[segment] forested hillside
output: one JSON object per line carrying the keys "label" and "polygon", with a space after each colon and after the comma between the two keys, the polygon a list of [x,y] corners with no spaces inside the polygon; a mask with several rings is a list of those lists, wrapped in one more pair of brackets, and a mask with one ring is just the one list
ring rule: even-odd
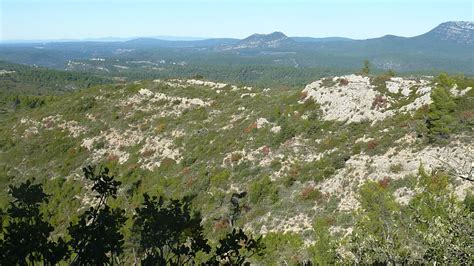
{"label": "forested hillside", "polygon": [[80,88],[87,88],[96,85],[110,83],[110,79],[88,74],[62,71],[53,70],[41,67],[32,67],[0,61],[0,93],[18,95],[18,94],[41,95],[54,95],[76,90]]}

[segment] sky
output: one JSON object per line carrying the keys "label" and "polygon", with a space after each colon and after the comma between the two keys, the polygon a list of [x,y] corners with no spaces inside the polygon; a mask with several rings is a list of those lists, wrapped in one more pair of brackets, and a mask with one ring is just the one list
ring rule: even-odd
{"label": "sky", "polygon": [[118,37],[169,36],[186,37],[224,37],[243,38],[254,33],[268,33],[279,30],[290,36],[329,37],[336,36],[360,39],[372,38],[390,34],[409,37],[425,33],[444,21],[461,20],[474,21],[474,0],[311,0],[144,0],[0,0],[0,41],[24,40],[85,39],[91,38]]}

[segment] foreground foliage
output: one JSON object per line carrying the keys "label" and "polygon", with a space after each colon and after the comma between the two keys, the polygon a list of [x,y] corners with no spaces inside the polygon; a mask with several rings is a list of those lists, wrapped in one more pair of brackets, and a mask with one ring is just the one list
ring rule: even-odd
{"label": "foreground foliage", "polygon": [[440,263],[445,264],[472,264],[474,261],[472,241],[474,233],[473,213],[448,190],[448,176],[440,171],[429,175],[421,167],[418,182],[419,192],[411,199],[407,206],[397,203],[384,182],[369,182],[361,187],[361,207],[353,233],[350,239],[350,248],[354,256],[354,261],[358,263],[369,264],[379,263],[406,264]]}
{"label": "foreground foliage", "polygon": [[[7,210],[6,222],[2,231],[0,265],[11,265],[15,264],[24,265],[37,263],[54,264],[64,261],[74,265],[104,265],[120,263],[119,257],[123,252],[124,241],[122,231],[127,218],[123,209],[109,207],[108,198],[115,198],[121,182],[115,180],[107,168],[97,170],[90,166],[83,169],[85,178],[92,183],[92,188],[98,203],[79,216],[79,221],[70,225],[68,229],[70,239],[67,243],[60,238],[57,242],[50,241],[54,228],[43,219],[43,214],[39,209],[42,204],[47,203],[47,196],[44,192],[41,184],[34,184],[29,180],[17,187],[10,187],[10,194],[14,199]],[[134,229],[139,236],[141,263],[145,265],[172,265],[195,264],[195,258],[199,252],[210,253],[212,248],[207,244],[208,240],[203,236],[202,219],[200,215],[192,211],[188,200],[171,200],[166,205],[163,198],[151,197],[144,193],[144,202],[142,207],[136,209],[134,217]],[[243,230],[234,229],[224,237],[206,264],[215,265],[225,264],[234,265],[247,265],[249,258],[256,254],[261,254],[264,247],[260,238],[256,240],[246,235]]]}

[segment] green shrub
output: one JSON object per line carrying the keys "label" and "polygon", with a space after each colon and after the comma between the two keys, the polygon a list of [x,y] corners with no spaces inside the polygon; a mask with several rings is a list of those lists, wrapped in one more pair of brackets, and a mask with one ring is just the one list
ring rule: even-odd
{"label": "green shrub", "polygon": [[311,186],[306,186],[302,191],[300,196],[302,200],[319,200],[323,196],[321,192],[316,188]]}
{"label": "green shrub", "polygon": [[262,201],[267,198],[271,200],[271,202],[274,202],[278,200],[278,189],[276,185],[272,182],[268,176],[265,176],[259,181],[251,183],[249,189],[249,198],[251,203],[256,204]]}
{"label": "green shrub", "polygon": [[400,173],[403,169],[403,168],[402,164],[398,163],[396,164],[394,164],[390,165],[390,172],[395,173]]}

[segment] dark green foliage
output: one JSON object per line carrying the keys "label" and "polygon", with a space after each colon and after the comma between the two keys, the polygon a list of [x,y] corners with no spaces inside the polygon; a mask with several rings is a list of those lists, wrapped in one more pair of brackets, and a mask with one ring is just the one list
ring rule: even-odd
{"label": "dark green foliage", "polygon": [[232,227],[240,216],[242,211],[243,206],[241,206],[241,199],[245,197],[247,194],[247,192],[243,192],[239,193],[233,193],[230,200],[230,222]]}
{"label": "dark green foliage", "polygon": [[219,240],[219,245],[216,249],[215,254],[208,263],[210,265],[250,265],[248,259],[255,255],[262,255],[265,248],[262,242],[261,237],[257,239],[253,239],[245,234],[242,229],[233,229],[232,232],[228,233],[224,239]]}
{"label": "dark green foliage", "polygon": [[314,226],[316,240],[314,245],[309,248],[312,254],[312,262],[316,265],[333,265],[336,261],[336,254],[335,250],[336,246],[336,242],[333,236],[330,235],[329,229],[332,219],[326,217],[322,217],[316,219]]}
{"label": "dark green foliage", "polygon": [[[96,193],[98,204],[80,215],[78,222],[70,224],[68,231],[71,238],[67,243],[60,238],[57,242],[50,241],[54,228],[43,220],[43,215],[38,208],[49,201],[40,184],[34,185],[29,181],[17,187],[10,186],[10,193],[14,199],[5,213],[0,212],[2,222],[4,225],[0,242],[0,265],[26,265],[35,263],[54,264],[67,261],[69,255],[72,250],[72,260],[68,262],[72,265],[103,265],[119,263],[118,257],[123,253],[124,238],[121,232],[126,221],[125,211],[119,208],[114,209],[109,206],[108,199],[117,197],[117,190],[121,183],[115,180],[107,168],[97,170],[90,166],[83,169],[85,178],[92,183],[92,191]],[[143,265],[194,265],[199,254],[208,254],[212,251],[204,236],[201,215],[191,209],[191,197],[181,200],[171,200],[166,204],[162,197],[153,197],[143,194],[144,202],[142,207],[136,208],[132,230],[135,236],[131,238]],[[261,238],[255,239],[246,235],[241,229],[235,229],[218,242],[221,243],[211,255],[198,258],[201,262],[209,259],[205,264],[212,265],[247,265],[249,258],[256,254],[263,255],[264,246],[261,242]]]}
{"label": "dark green foliage", "polygon": [[430,106],[429,109],[427,121],[428,137],[431,141],[435,141],[439,139],[447,139],[454,129],[455,121],[453,115],[456,105],[450,94],[448,90],[443,87],[439,87],[434,89],[431,95],[433,102]]}
{"label": "dark green foliage", "polygon": [[299,264],[304,256],[304,243],[303,238],[300,234],[294,233],[283,233],[269,232],[262,238],[262,242],[265,247],[265,251],[263,255],[257,255],[258,262],[263,265],[280,265],[285,264],[294,265]]}
{"label": "dark green foliage", "polygon": [[278,187],[272,182],[268,176],[267,176],[262,179],[262,180],[252,183],[249,188],[249,192],[250,202],[254,204],[257,204],[266,199],[270,199],[273,203],[274,202],[279,199],[278,198]]}
{"label": "dark green foliage", "polygon": [[411,239],[418,239],[419,242],[417,246],[423,251],[423,261],[432,263],[451,264],[471,264],[474,262],[472,241],[474,238],[474,213],[471,211],[450,192],[449,185],[449,176],[442,172],[437,172],[430,174],[426,173],[420,166],[419,181],[419,186],[423,189],[410,201],[409,208],[413,210],[410,216],[413,226],[414,224]]}
{"label": "dark green foliage", "polygon": [[202,219],[199,213],[196,213],[191,210],[189,199],[186,198],[182,201],[176,200],[172,200],[166,203],[162,197],[151,197],[147,194],[144,194],[144,201],[142,207],[136,209],[134,228],[134,232],[139,235],[140,253],[141,260],[143,265],[181,265],[190,263],[193,264],[198,252],[210,253],[210,247],[203,235],[203,228],[201,224]]}
{"label": "dark green foliage", "polygon": [[474,195],[473,193],[469,193],[468,195],[467,193],[465,200],[464,198],[464,203],[468,210],[472,213],[474,212]]}
{"label": "dark green foliage", "polygon": [[79,112],[83,112],[87,111],[95,106],[97,103],[94,97],[83,97],[80,102],[78,107],[76,111]]}
{"label": "dark green foliage", "polygon": [[90,166],[83,169],[85,178],[93,183],[92,190],[97,193],[96,197],[99,203],[96,206],[92,207],[80,216],[78,222],[69,226],[68,231],[72,238],[69,243],[75,255],[73,262],[76,266],[85,264],[98,265],[113,263],[113,257],[122,254],[124,241],[123,236],[120,230],[126,220],[125,211],[121,209],[112,209],[108,206],[107,201],[110,197],[116,198],[118,186],[122,183],[114,180],[114,176],[109,175],[108,168],[101,169],[96,173],[95,168]]}
{"label": "dark green foliage", "polygon": [[364,65],[362,69],[361,70],[361,74],[364,75],[368,75],[370,73],[371,69],[371,65],[369,61],[370,60],[364,60]]}
{"label": "dark green foliage", "polygon": [[48,196],[44,192],[41,184],[32,184],[29,180],[16,187],[11,185],[9,192],[14,199],[10,204],[6,212],[8,216],[7,220],[7,224],[3,229],[3,239],[0,240],[0,265],[22,265],[33,264],[36,262],[43,262],[46,264],[55,264],[65,258],[68,253],[67,245],[60,237],[57,242],[51,241],[51,235],[54,229],[49,223],[44,220],[43,214],[40,210],[40,206],[48,202]]}
{"label": "dark green foliage", "polygon": [[436,77],[434,81],[438,84],[438,86],[449,89],[450,88],[452,87],[456,84],[456,80],[452,77],[445,73],[441,73]]}
{"label": "dark green foliage", "polygon": [[3,110],[4,112],[11,111],[17,111],[23,109],[37,109],[55,100],[57,96],[49,96],[23,95],[19,95],[7,94],[0,92],[0,110]]}
{"label": "dark green foliage", "polygon": [[122,253],[123,249],[123,236],[119,231],[126,219],[124,215],[124,211],[119,209],[112,209],[108,206],[105,206],[97,212],[93,207],[80,216],[79,222],[75,225],[71,225],[68,229],[72,239],[69,243],[76,256],[73,262],[74,265],[85,265],[83,264],[100,265],[108,264],[113,261],[113,257]]}
{"label": "dark green foliage", "polygon": [[[400,207],[395,201],[393,195],[386,192],[386,188],[383,183],[373,182],[368,182],[361,187],[360,192],[361,207],[362,213],[357,222],[352,237],[352,251],[356,258],[356,262],[373,264],[386,262],[393,263],[397,262],[406,255],[409,250],[402,237],[406,237],[406,233],[399,230],[398,225],[401,225],[401,218]],[[404,226],[399,229],[407,228]]]}
{"label": "dark green foliage", "polygon": [[272,146],[277,147],[289,139],[293,138],[296,134],[297,132],[294,126],[290,123],[289,119],[284,116],[279,119],[278,123],[281,127],[280,133],[279,131],[273,139]]}

